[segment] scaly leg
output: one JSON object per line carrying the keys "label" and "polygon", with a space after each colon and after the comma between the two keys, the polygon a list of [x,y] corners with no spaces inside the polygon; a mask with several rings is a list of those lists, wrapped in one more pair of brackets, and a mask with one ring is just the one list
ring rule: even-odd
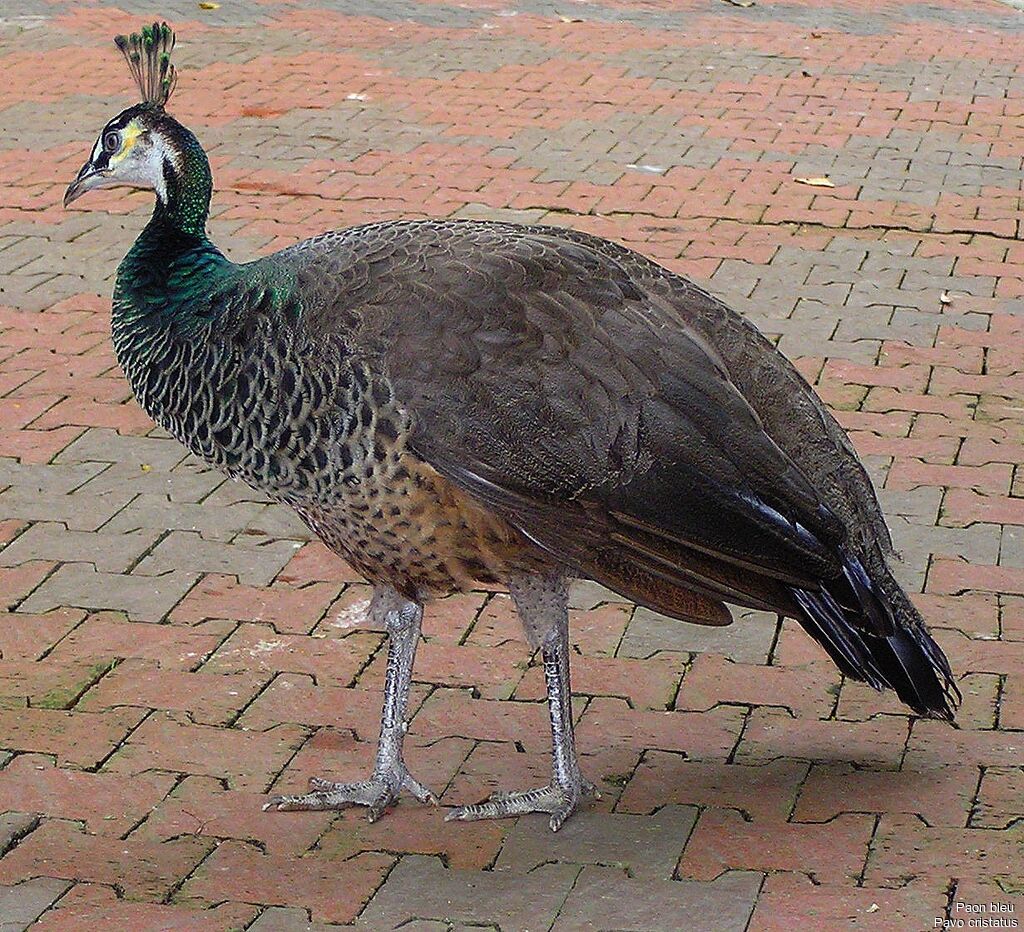
{"label": "scaly leg", "polygon": [[395,801],[402,789],[407,789],[421,802],[438,803],[434,794],[411,776],[405,764],[402,753],[404,737],[408,727],[406,717],[412,670],[422,622],[422,606],[402,598],[391,588],[379,588],[375,591],[370,610],[372,616],[385,622],[389,636],[386,675],[380,734],[373,774],[368,780],[349,783],[337,783],[317,778],[309,780],[310,794],[274,796],[262,808],[274,811],[343,809],[353,805],[367,805],[372,823]]}
{"label": "scaly leg", "polygon": [[570,687],[567,596],[564,581],[558,577],[539,586],[537,580],[513,582],[510,589],[529,637],[541,641],[552,736],[552,776],[549,784],[533,790],[493,793],[486,802],[456,808],[447,813],[446,820],[473,820],[510,817],[532,812],[550,812],[549,824],[552,831],[558,830],[585,794],[599,797],[596,787],[581,776],[574,739]]}

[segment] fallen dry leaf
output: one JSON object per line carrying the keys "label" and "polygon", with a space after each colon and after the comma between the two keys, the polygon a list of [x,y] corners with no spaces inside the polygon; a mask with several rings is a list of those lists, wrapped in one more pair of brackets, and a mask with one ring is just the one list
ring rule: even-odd
{"label": "fallen dry leaf", "polygon": [[220,4],[215,2],[208,2],[208,0],[204,0],[204,2],[199,2],[198,7],[203,10],[215,10],[220,8]]}
{"label": "fallen dry leaf", "polygon": [[580,18],[567,16],[565,15],[559,15],[559,20],[564,23],[581,23],[584,21]]}
{"label": "fallen dry leaf", "polygon": [[797,178],[794,180],[798,183],[816,187],[834,188],[835,186],[834,182],[826,176],[814,176],[816,177],[801,178]]}

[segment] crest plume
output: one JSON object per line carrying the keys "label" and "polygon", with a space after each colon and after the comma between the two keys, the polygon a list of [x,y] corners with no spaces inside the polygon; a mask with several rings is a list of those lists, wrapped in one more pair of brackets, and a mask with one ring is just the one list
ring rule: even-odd
{"label": "crest plume", "polygon": [[141,93],[143,102],[161,108],[165,106],[176,84],[176,69],[169,59],[175,43],[174,33],[166,23],[155,23],[151,26],[144,26],[139,33],[115,36],[114,41],[124,57]]}

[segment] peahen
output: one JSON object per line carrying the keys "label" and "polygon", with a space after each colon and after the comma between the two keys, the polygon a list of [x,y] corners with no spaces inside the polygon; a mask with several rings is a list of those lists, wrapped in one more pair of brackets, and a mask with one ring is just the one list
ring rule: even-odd
{"label": "peahen", "polygon": [[195,136],[165,111],[175,80],[172,31],[164,23],[117,40],[144,98],[108,122],[64,200],[66,206],[93,188],[123,184],[155,190],[155,212],[118,269],[113,300],[113,344],[133,392],[150,416],[205,461],[294,508],[311,529],[374,584],[371,613],[390,633],[382,721],[375,767],[368,780],[346,785],[313,780],[307,795],[273,797],[266,809],[332,809],[362,803],[374,819],[406,789],[422,801],[437,801],[407,770],[402,752],[411,675],[425,601],[484,582],[507,585],[531,644],[542,651],[553,742],[551,782],[540,789],[502,794],[450,811],[449,818],[476,819],[545,811],[556,830],[594,787],[581,774],[574,745],[569,678],[567,579],[587,577],[661,613],[696,624],[728,625],[727,601],[796,618],[848,677],[893,690],[918,715],[951,720],[960,699],[948,662],[888,567],[892,544],[873,489],[846,436],[799,373],[752,325],[690,281],[625,248],[586,233],[550,227],[449,220],[383,222],[327,233],[247,264],[228,262],[204,233],[213,183],[207,158]]}

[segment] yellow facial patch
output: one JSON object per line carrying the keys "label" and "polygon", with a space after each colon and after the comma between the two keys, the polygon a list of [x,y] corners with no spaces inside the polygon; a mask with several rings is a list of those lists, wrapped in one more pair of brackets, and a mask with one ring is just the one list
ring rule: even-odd
{"label": "yellow facial patch", "polygon": [[122,143],[119,151],[110,157],[108,164],[112,166],[117,164],[123,160],[134,146],[144,131],[137,123],[133,121],[124,128],[121,132]]}

